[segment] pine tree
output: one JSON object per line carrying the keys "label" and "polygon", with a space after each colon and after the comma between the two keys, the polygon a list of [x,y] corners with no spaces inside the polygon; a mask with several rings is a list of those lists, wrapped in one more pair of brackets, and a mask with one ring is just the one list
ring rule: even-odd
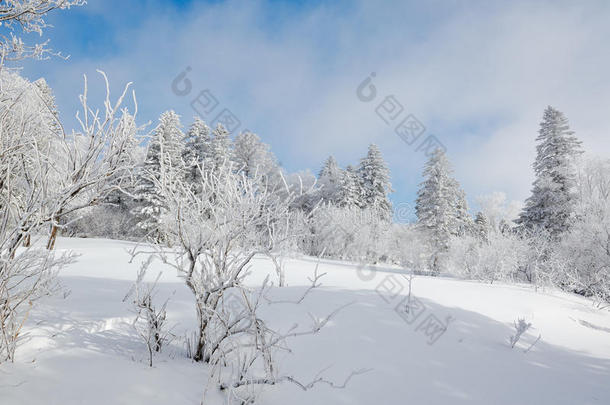
{"label": "pine tree", "polygon": [[136,187],[137,204],[134,210],[139,227],[148,235],[158,241],[163,239],[161,228],[161,220],[165,204],[158,192],[157,183],[161,179],[162,170],[177,171],[183,168],[182,156],[183,152],[183,136],[179,116],[171,110],[162,114],[159,120],[159,124],[155,130],[148,147],[146,159],[138,171],[138,183]]}
{"label": "pine tree", "polygon": [[41,110],[41,115],[45,121],[52,133],[57,136],[62,134],[63,131],[60,122],[58,109],[57,109],[55,97],[52,90],[44,78],[40,78],[33,83],[37,87],[40,98],[43,104],[43,108]]}
{"label": "pine tree", "polygon": [[120,119],[119,130],[131,135],[123,146],[124,150],[121,156],[120,163],[120,167],[124,167],[123,171],[115,173],[107,182],[117,185],[117,188],[104,197],[104,203],[109,204],[115,207],[116,211],[124,211],[127,217],[133,204],[133,198],[129,194],[133,192],[133,182],[130,181],[129,184],[124,184],[127,172],[132,170],[133,166],[137,164],[139,158],[138,154],[140,146],[136,137],[138,129],[135,121],[135,117],[126,111],[124,111]]}
{"label": "pine tree", "polygon": [[487,218],[483,212],[479,211],[476,215],[474,223],[475,235],[478,238],[482,241],[488,241],[490,226],[489,222]]}
{"label": "pine tree", "polygon": [[460,187],[459,183],[454,179],[455,184],[454,184],[456,195],[455,205],[456,215],[454,225],[452,230],[452,234],[458,236],[463,236],[472,232],[473,226],[473,221],[468,211],[468,206],[465,193]]}
{"label": "pine tree", "polygon": [[533,184],[532,193],[525,203],[525,207],[516,222],[522,230],[543,230],[554,238],[558,237],[569,228],[574,216],[577,197],[575,192],[576,176],[575,159],[581,152],[581,142],[574,136],[574,132],[570,130],[567,118],[559,111],[549,106],[545,110],[537,139],[537,156],[533,165],[536,178]]}
{"label": "pine tree", "polygon": [[188,130],[185,140],[185,146],[182,154],[185,166],[185,180],[196,189],[201,179],[201,169],[203,169],[210,152],[210,144],[211,140],[210,133],[210,128],[200,118],[196,117],[193,123]]}
{"label": "pine tree", "polygon": [[258,135],[250,132],[243,132],[238,135],[234,141],[233,158],[236,164],[236,168],[246,176],[251,178],[257,175],[266,178],[272,177],[278,171],[276,160],[267,144],[263,143]]}
{"label": "pine tree", "polygon": [[[420,185],[416,202],[416,213],[418,220],[418,224],[428,232],[432,246],[437,253],[442,254],[448,251],[450,239],[452,235],[462,236],[472,228],[472,220],[469,215],[464,192],[460,189],[459,184],[452,176],[452,170],[444,151],[437,149],[426,164],[424,171],[424,181]],[[441,269],[437,254],[434,258],[433,270],[438,273]]]}
{"label": "pine tree", "polygon": [[163,160],[162,160],[167,169],[180,170],[184,167],[182,156],[184,149],[184,135],[181,130],[182,126],[179,115],[171,110],[163,113],[159,120],[159,124],[155,131],[155,136],[158,141]]}
{"label": "pine tree", "polygon": [[353,208],[354,207],[361,208],[360,197],[360,185],[357,170],[349,164],[344,171],[342,171],[337,203],[341,207]]}
{"label": "pine tree", "polygon": [[223,125],[219,123],[212,133],[212,138],[210,142],[210,146],[209,161],[211,170],[216,170],[221,167],[230,164],[232,159],[232,141],[229,133]]}
{"label": "pine tree", "polygon": [[436,248],[445,251],[447,250],[451,233],[452,224],[454,221],[455,215],[453,208],[455,198],[453,190],[453,180],[451,177],[451,169],[445,155],[441,150],[437,150],[431,157],[425,166],[424,173],[425,180],[420,185],[416,202],[416,213],[418,220],[418,224],[430,231],[433,244]]}
{"label": "pine tree", "polygon": [[388,197],[388,193],[392,192],[391,185],[389,179],[389,170],[377,146],[371,143],[366,157],[362,159],[358,168],[359,181],[361,189],[361,206],[365,208],[371,208],[379,212],[382,218],[389,219],[392,217],[392,207]]}
{"label": "pine tree", "polygon": [[512,230],[510,224],[505,219],[501,219],[499,222],[498,227],[498,231],[503,235],[508,235]]}
{"label": "pine tree", "polygon": [[318,176],[318,182],[321,188],[320,195],[324,202],[337,203],[340,198],[340,192],[341,182],[343,175],[343,170],[341,170],[333,156],[329,156],[325,162]]}

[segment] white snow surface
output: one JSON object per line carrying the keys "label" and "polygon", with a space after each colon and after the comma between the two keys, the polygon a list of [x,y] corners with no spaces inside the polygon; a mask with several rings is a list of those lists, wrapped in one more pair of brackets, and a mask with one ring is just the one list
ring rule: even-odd
{"label": "white snow surface", "polygon": [[[258,403],[275,405],[344,404],[610,404],[610,311],[597,309],[588,299],[554,290],[536,291],[530,286],[478,283],[439,277],[414,277],[412,293],[425,307],[420,316],[409,324],[394,308],[407,295],[407,282],[401,269],[381,266],[362,270],[352,263],[322,260],[318,271],[327,273],[322,280],[323,286],[313,291],[301,305],[278,304],[265,308],[265,319],[284,331],[297,322],[304,330],[309,324],[308,312],[321,317],[345,303],[353,303],[338,314],[319,334],[289,340],[292,351],[281,356],[279,365],[282,372],[308,383],[322,369],[326,378],[340,382],[353,370],[371,368],[368,373],[354,377],[344,390],[321,386],[305,392],[289,382],[266,388]],[[186,359],[182,342],[176,341],[148,368],[145,348],[130,326],[134,316],[122,300],[135,278],[139,260],[130,264],[127,252],[133,243],[107,240],[61,238],[57,244],[58,250],[71,250],[81,255],[76,263],[61,271],[60,280],[70,295],[47,298],[31,312],[25,327],[29,336],[17,352],[16,362],[0,364],[0,405],[143,404],[150,405],[199,404],[207,379],[207,366]],[[195,330],[195,312],[192,295],[173,270],[156,261],[149,276],[163,270],[158,298],[171,297],[167,314],[177,336]],[[302,293],[317,263],[315,257],[288,258],[286,269],[288,287],[272,289],[273,299],[295,299]],[[449,316],[453,318],[445,332],[432,345],[421,324],[431,315],[443,321]],[[255,257],[247,283],[256,286],[273,269],[266,258]],[[513,350],[506,342],[514,330],[513,323],[520,316],[533,324]],[[529,352],[523,352],[541,334],[541,338]]]}

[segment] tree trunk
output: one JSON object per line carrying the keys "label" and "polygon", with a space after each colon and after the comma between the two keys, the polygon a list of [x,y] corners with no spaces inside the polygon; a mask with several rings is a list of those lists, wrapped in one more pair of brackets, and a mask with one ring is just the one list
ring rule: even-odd
{"label": "tree trunk", "polygon": [[29,234],[27,234],[24,239],[23,246],[26,247],[30,247],[31,245],[31,235]]}
{"label": "tree trunk", "polygon": [[52,225],[51,233],[46,247],[49,250],[53,250],[54,248],[55,242],[57,237],[58,227],[55,223],[54,225]]}

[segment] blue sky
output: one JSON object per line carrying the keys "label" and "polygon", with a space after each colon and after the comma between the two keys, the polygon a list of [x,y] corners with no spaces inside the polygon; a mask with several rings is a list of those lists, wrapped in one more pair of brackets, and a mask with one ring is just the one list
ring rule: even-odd
{"label": "blue sky", "polygon": [[[508,2],[469,1],[388,2],[370,1],[227,1],[90,0],[87,6],[53,14],[48,20],[55,27],[46,31],[53,47],[71,56],[68,60],[55,59],[25,64],[23,74],[33,80],[43,75],[54,89],[63,118],[69,124],[78,106],[83,73],[89,77],[92,94],[101,96],[101,81],[96,77],[95,68],[107,72],[115,94],[130,80],[137,94],[140,122],[151,121],[152,128],[162,110],[175,109],[189,125],[194,113],[189,103],[204,89],[209,89],[222,107],[230,109],[245,127],[259,134],[290,172],[308,168],[316,173],[326,156],[333,154],[341,165],[356,164],[371,142],[379,145],[390,166],[394,188],[393,201],[413,203],[425,156],[403,141],[374,112],[383,97],[391,95],[404,106],[404,114],[414,114],[444,145],[474,209],[477,196],[503,190],[511,200],[523,200],[528,194],[532,178],[531,165],[537,128],[544,107],[549,104],[565,112],[589,152],[604,156],[610,151],[608,107],[610,99],[608,36],[609,2],[518,1]],[[371,103],[362,103],[356,96],[356,87],[373,71],[379,96]],[[171,83],[188,65],[192,91],[187,97],[172,93]]]}

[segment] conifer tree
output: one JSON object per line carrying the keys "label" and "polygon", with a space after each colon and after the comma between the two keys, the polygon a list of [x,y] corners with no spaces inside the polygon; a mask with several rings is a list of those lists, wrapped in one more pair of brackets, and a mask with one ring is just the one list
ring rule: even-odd
{"label": "conifer tree", "polygon": [[200,118],[196,117],[193,123],[188,130],[185,140],[185,146],[182,154],[185,166],[185,180],[195,188],[200,182],[201,178],[200,174],[205,165],[205,161],[209,158],[211,137],[210,136],[210,128]]}
{"label": "conifer tree", "polygon": [[516,222],[522,230],[541,230],[548,233],[551,237],[556,238],[569,229],[574,218],[577,196],[575,192],[576,184],[576,176],[575,159],[581,152],[581,143],[570,129],[567,119],[563,113],[550,106],[545,110],[537,139],[537,156],[533,166],[536,177],[534,181],[531,196],[526,200],[524,208]]}
{"label": "conifer tree", "polygon": [[425,180],[420,185],[416,201],[416,213],[418,220],[418,224],[422,226],[429,231],[434,246],[439,249],[446,251],[448,248],[452,225],[455,219],[455,213],[453,209],[455,198],[453,187],[454,182],[451,176],[451,171],[448,160],[443,152],[439,149],[431,156],[424,169],[424,173]]}
{"label": "conifer tree", "polygon": [[361,208],[360,194],[360,187],[358,175],[356,169],[349,164],[344,171],[342,171],[337,203],[341,207],[353,208],[354,207]]}
{"label": "conifer tree", "polygon": [[162,156],[163,162],[167,170],[180,170],[184,167],[182,157],[184,149],[184,135],[182,132],[182,125],[180,121],[180,116],[172,110],[162,113],[159,119],[159,124],[155,130],[154,136],[159,148],[159,152]]}
{"label": "conifer tree", "polygon": [[263,143],[258,135],[251,132],[243,132],[238,135],[234,141],[233,154],[233,159],[236,164],[236,169],[243,173],[247,177],[251,178],[259,176],[266,179],[274,176],[277,171],[277,165],[276,160],[267,144]]}
{"label": "conifer tree", "polygon": [[338,203],[340,196],[340,191],[343,174],[343,170],[341,170],[333,156],[329,156],[325,162],[318,176],[318,183],[321,188],[320,193],[321,197],[325,202]]}
{"label": "conifer tree", "polygon": [[358,168],[359,181],[361,189],[361,206],[364,208],[371,208],[378,211],[381,217],[389,220],[392,216],[392,207],[388,197],[388,193],[392,192],[389,176],[389,170],[377,146],[371,143],[366,157],[362,159]]}
{"label": "conifer tree", "polygon": [[223,125],[219,123],[216,128],[212,132],[212,137],[210,143],[209,161],[211,170],[216,170],[221,167],[231,164],[233,155],[232,150],[232,141],[229,133]]}
{"label": "conifer tree", "polygon": [[455,184],[454,184],[456,195],[455,205],[456,215],[455,221],[452,230],[452,234],[458,236],[463,236],[472,233],[473,227],[474,225],[473,220],[468,211],[468,206],[465,193],[460,187],[459,183],[454,179]]}
{"label": "conifer tree", "polygon": [[436,253],[433,259],[433,272],[440,273],[440,266],[439,257],[449,250],[449,241],[452,235],[459,236],[464,235],[472,226],[472,220],[468,214],[465,196],[458,183],[452,176],[452,170],[448,160],[443,150],[437,149],[426,164],[423,175],[425,179],[420,185],[416,202],[416,213],[419,225],[427,231],[432,247]]}
{"label": "conifer tree", "polygon": [[138,225],[145,233],[157,241],[161,241],[163,237],[161,230],[161,219],[165,205],[158,191],[156,183],[161,177],[161,170],[173,170],[177,171],[183,168],[182,154],[183,150],[183,137],[179,117],[174,111],[167,111],[162,114],[159,120],[159,124],[155,130],[149,144],[145,161],[139,169],[138,176],[138,183],[136,187],[137,204],[134,210]]}
{"label": "conifer tree", "polygon": [[476,215],[474,223],[475,235],[478,238],[482,241],[487,241],[489,236],[490,225],[487,218],[483,212],[479,211]]}

